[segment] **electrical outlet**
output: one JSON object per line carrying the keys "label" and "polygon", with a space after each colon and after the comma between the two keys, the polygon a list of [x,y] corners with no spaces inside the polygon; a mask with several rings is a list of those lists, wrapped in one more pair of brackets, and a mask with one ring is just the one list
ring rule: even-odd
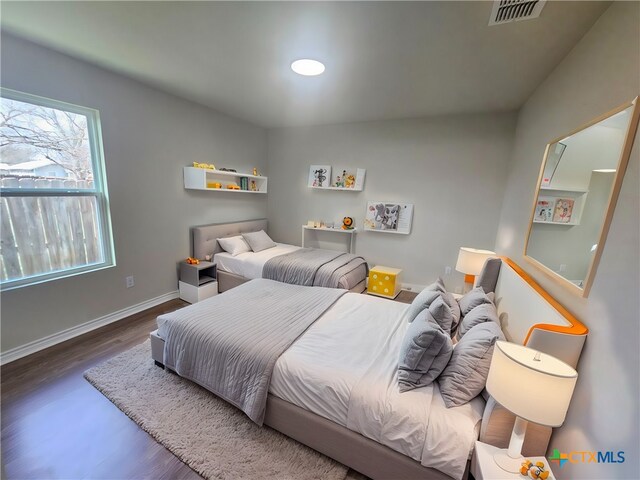
{"label": "electrical outlet", "polygon": [[450,266],[446,266],[445,269],[445,275],[450,275],[452,271],[452,268]]}
{"label": "electrical outlet", "polygon": [[561,264],[560,263],[559,272],[563,272],[566,271],[567,267],[567,265],[565,264]]}
{"label": "electrical outlet", "polygon": [[133,276],[127,276],[125,280],[126,282],[126,288],[130,288],[134,287],[135,283],[134,278]]}

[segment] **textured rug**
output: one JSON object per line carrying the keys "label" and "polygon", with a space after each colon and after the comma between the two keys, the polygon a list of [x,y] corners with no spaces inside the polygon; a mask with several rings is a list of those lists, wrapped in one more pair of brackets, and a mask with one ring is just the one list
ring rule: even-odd
{"label": "textured rug", "polygon": [[[260,428],[250,421],[242,412],[195,384],[155,366],[150,356],[150,342],[147,341],[85,372],[85,378],[137,424],[194,470],[206,478],[221,479],[343,480],[348,473],[346,467],[268,427]],[[347,480],[365,478],[350,470]]]}

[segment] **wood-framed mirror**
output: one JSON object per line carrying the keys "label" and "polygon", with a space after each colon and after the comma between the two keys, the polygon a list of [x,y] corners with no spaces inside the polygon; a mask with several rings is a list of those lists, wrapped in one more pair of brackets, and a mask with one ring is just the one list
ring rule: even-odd
{"label": "wood-framed mirror", "polygon": [[537,183],[524,251],[525,260],[543,271],[556,281],[583,297],[588,296],[604,246],[632,148],[640,113],[637,96],[633,101],[628,102],[597,118],[568,134],[551,141],[546,147]]}

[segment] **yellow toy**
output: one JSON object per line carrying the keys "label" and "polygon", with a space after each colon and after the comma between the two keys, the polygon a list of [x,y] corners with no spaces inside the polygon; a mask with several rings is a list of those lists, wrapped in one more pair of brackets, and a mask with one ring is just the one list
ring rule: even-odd
{"label": "yellow toy", "polygon": [[354,188],[355,184],[355,176],[351,174],[349,174],[342,180],[344,180],[345,188]]}
{"label": "yellow toy", "polygon": [[197,259],[192,257],[189,257],[185,260],[187,264],[197,265],[201,262]]}
{"label": "yellow toy", "polygon": [[342,230],[350,230],[354,228],[353,226],[354,220],[353,222],[353,218],[349,217],[344,217],[343,220]]}
{"label": "yellow toy", "polygon": [[206,169],[215,170],[216,168],[214,164],[209,164],[203,163],[193,162],[193,167],[197,168],[201,168]]}
{"label": "yellow toy", "polygon": [[534,465],[530,460],[526,459],[522,464],[520,470],[520,474],[524,476],[528,476],[535,480],[546,480],[549,476],[550,473],[547,469],[545,472],[544,467],[545,467],[543,462],[538,462]]}
{"label": "yellow toy", "polygon": [[240,188],[237,184],[233,183],[229,183],[226,187],[227,189],[234,190],[240,190]]}

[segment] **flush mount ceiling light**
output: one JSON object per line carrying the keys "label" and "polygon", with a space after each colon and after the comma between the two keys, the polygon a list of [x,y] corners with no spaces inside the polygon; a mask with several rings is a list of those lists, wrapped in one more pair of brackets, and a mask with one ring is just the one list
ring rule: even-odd
{"label": "flush mount ceiling light", "polygon": [[325,69],[325,65],[318,61],[310,59],[300,59],[295,61],[291,65],[291,69],[295,72],[301,75],[308,76],[316,76],[322,74]]}

